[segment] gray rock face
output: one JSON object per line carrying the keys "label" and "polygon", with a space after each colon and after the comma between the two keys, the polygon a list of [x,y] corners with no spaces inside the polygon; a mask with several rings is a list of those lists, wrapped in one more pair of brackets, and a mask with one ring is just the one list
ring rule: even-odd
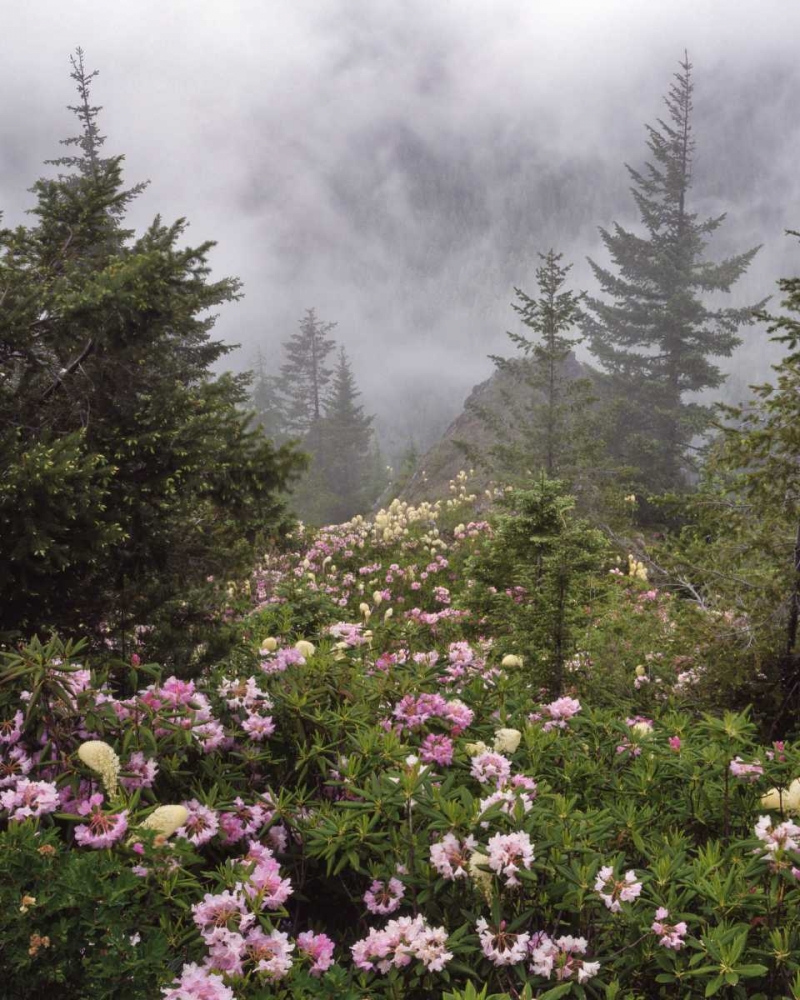
{"label": "gray rock face", "polygon": [[[474,387],[465,401],[463,410],[449,426],[439,442],[426,452],[402,493],[402,498],[412,503],[448,497],[449,483],[462,470],[473,468],[475,472],[470,481],[470,491],[475,492],[486,488],[494,477],[488,453],[498,440],[513,441],[521,437],[523,430],[513,418],[512,413],[533,401],[533,392],[522,377],[508,370],[499,369],[488,379]],[[564,373],[568,379],[588,378],[593,372],[571,353],[564,362]],[[483,410],[493,414],[493,426],[480,416]],[[477,463],[471,454],[478,454],[483,459]]]}

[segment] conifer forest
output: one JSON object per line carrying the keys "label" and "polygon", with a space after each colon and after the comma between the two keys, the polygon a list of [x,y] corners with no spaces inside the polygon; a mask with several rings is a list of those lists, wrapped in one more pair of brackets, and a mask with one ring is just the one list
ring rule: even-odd
{"label": "conifer forest", "polygon": [[0,157],[0,1000],[696,1000],[800,1000],[800,174],[800,6],[792,0],[651,0],[384,0],[35,2],[4,7]]}

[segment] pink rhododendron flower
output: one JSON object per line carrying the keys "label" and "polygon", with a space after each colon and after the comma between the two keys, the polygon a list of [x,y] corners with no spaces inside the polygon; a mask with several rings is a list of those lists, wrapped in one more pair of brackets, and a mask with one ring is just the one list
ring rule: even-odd
{"label": "pink rhododendron flower", "polygon": [[764,772],[763,767],[757,759],[749,764],[744,762],[737,755],[730,763],[729,768],[731,773],[736,777],[752,782],[756,781]]}
{"label": "pink rhododendron flower", "polygon": [[272,717],[250,714],[242,724],[242,729],[255,741],[260,741],[274,734],[276,727]]}
{"label": "pink rhododendron flower", "polygon": [[488,866],[499,875],[505,877],[507,886],[516,886],[520,884],[517,874],[521,868],[530,869],[534,859],[533,846],[527,833],[523,832],[516,832],[509,834],[495,834],[488,842],[487,848],[488,854]]}
{"label": "pink rhododendron flower", "polygon": [[636,874],[633,870],[627,871],[621,880],[616,879],[612,866],[605,866],[600,869],[595,882],[595,890],[599,893],[605,904],[612,912],[621,912],[621,903],[631,901],[638,897],[642,888],[641,883],[637,881]]}
{"label": "pink rhododendron flower", "polygon": [[21,710],[15,712],[14,716],[8,719],[0,720],[0,744],[12,745],[19,741],[24,723],[24,716]]}
{"label": "pink rhododendron flower", "polygon": [[21,746],[5,746],[0,756],[0,789],[12,787],[16,785],[19,779],[29,774],[33,766],[33,761]]}
{"label": "pink rhododendron flower", "polygon": [[440,971],[452,957],[452,953],[445,950],[447,940],[445,928],[431,928],[421,915],[416,917],[402,917],[390,920],[382,930],[372,928],[367,936],[350,947],[355,966],[365,971],[379,971],[386,974],[391,967],[400,968],[407,966],[416,958],[430,971]]}
{"label": "pink rhododendron flower", "polygon": [[283,978],[290,970],[292,966],[291,952],[295,949],[295,945],[290,942],[286,933],[274,930],[267,933],[257,926],[250,929],[245,937],[247,958],[254,964],[256,971],[272,981],[277,981]]}
{"label": "pink rhododendron flower", "polygon": [[499,786],[509,779],[511,771],[511,761],[501,754],[493,751],[485,751],[472,758],[471,775],[482,784],[493,782]]}
{"label": "pink rhododendron flower", "polygon": [[206,893],[202,901],[194,904],[191,909],[194,921],[204,939],[208,940],[209,935],[216,929],[224,928],[244,931],[254,923],[255,918],[241,894],[226,890],[217,894]]}
{"label": "pink rhododendron flower", "polygon": [[530,959],[530,972],[550,979],[554,973],[556,980],[562,981],[571,979],[583,983],[598,974],[600,967],[600,962],[588,962],[583,959],[587,946],[587,939],[567,935],[552,939],[546,934],[541,932],[533,935],[529,944]]}
{"label": "pink rhododendron flower", "polygon": [[405,894],[405,887],[396,877],[392,877],[386,882],[379,880],[374,880],[363,898],[369,912],[382,915],[387,915],[397,911]]}
{"label": "pink rhododendron flower", "polygon": [[270,849],[256,842],[251,842],[248,853],[242,860],[243,864],[255,864],[254,869],[245,882],[237,883],[236,888],[253,900],[257,900],[261,908],[279,909],[292,893],[291,879],[281,877],[279,864],[275,859]]}
{"label": "pink rhododendron flower", "polygon": [[164,1000],[235,1000],[233,990],[225,985],[222,977],[199,967],[192,963],[183,967],[180,977],[175,980],[173,987],[163,987]]}
{"label": "pink rhododendron flower", "polygon": [[447,766],[453,763],[453,742],[449,737],[438,734],[429,734],[424,740],[420,749],[421,760],[429,764],[438,764],[442,766]]}
{"label": "pink rhododendron flower", "polygon": [[756,837],[764,843],[764,853],[768,855],[774,855],[779,851],[800,851],[800,844],[797,839],[800,835],[800,826],[788,820],[774,826],[770,816],[761,816],[756,824],[755,831]]}
{"label": "pink rhododendron flower", "polygon": [[176,831],[177,836],[183,837],[196,846],[200,846],[210,840],[216,833],[219,827],[219,820],[214,810],[202,804],[196,798],[182,803],[189,810],[189,815],[184,825]]}
{"label": "pink rhododendron flower", "polygon": [[439,875],[448,880],[454,880],[460,878],[466,879],[470,876],[468,869],[470,856],[477,845],[475,838],[468,835],[462,843],[453,833],[447,833],[440,842],[432,845],[430,849],[430,859],[432,867],[436,870]]}
{"label": "pink rhododendron flower", "polygon": [[93,794],[87,802],[83,802],[78,805],[77,810],[80,814],[88,817],[88,823],[80,825],[75,828],[75,841],[80,845],[99,849],[109,847],[118,841],[123,836],[127,829],[127,810],[117,813],[104,813],[102,809],[104,798],[102,794]]}
{"label": "pink rhododendron flower", "polygon": [[26,778],[20,778],[14,787],[7,789],[0,793],[0,805],[4,809],[9,811],[9,820],[18,821],[51,813],[59,808],[59,794],[54,783],[43,781],[32,781]]}
{"label": "pink rhododendron flower", "polygon": [[157,762],[153,759],[147,759],[142,752],[136,751],[130,757],[122,770],[130,773],[130,776],[120,776],[120,784],[128,791],[132,791],[138,788],[152,788],[158,771]]}
{"label": "pink rhododendron flower", "polygon": [[327,971],[334,962],[333,954],[334,950],[334,942],[324,933],[316,934],[309,931],[297,935],[296,942],[299,952],[313,961],[309,971],[313,976],[318,976]]}
{"label": "pink rhododendron flower", "polygon": [[513,933],[506,930],[506,921],[501,921],[498,928],[491,928],[485,918],[479,918],[476,927],[484,955],[496,966],[503,966],[514,965],[524,960],[527,956],[530,933]]}
{"label": "pink rhododendron flower", "polygon": [[681,921],[675,924],[670,924],[666,922],[670,912],[665,908],[661,907],[655,911],[655,919],[651,927],[652,931],[659,936],[659,943],[663,946],[676,951],[680,950],[685,944],[684,938],[687,932],[687,926],[685,922]]}
{"label": "pink rhododendron flower", "polygon": [[680,751],[682,745],[680,737],[676,735],[669,738],[668,742],[671,749],[676,751]]}

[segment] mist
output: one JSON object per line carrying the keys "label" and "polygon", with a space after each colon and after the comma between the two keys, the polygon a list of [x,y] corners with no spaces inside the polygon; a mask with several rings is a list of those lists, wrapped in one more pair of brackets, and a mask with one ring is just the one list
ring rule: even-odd
{"label": "mist", "polygon": [[[635,229],[639,222],[624,163],[639,167],[646,157],[644,124],[663,115],[662,99],[685,47],[694,66],[696,153],[692,209],[701,215],[728,214],[710,250],[714,258],[763,244],[754,264],[729,297],[734,306],[775,294],[777,278],[798,272],[796,243],[783,232],[799,226],[800,119],[798,115],[800,6],[780,0],[760,2],[524,2],[520,0],[290,3],[122,0],[111,7],[99,0],[39,0],[26,6],[7,4],[2,14],[4,107],[0,117],[0,205],[6,225],[23,221],[32,201],[28,188],[76,125],[66,106],[74,101],[68,56],[80,44],[90,67],[101,71],[93,89],[109,154],[125,153],[127,182],[152,181],[131,211],[130,224],[142,228],[156,215],[190,220],[189,239],[214,239],[213,273],[241,277],[246,297],[221,311],[215,333],[240,348],[226,360],[236,370],[248,369],[260,348],[273,371],[280,366],[279,346],[293,331],[305,307],[338,324],[336,335],[351,355],[358,383],[390,456],[412,438],[423,447],[436,438],[474,384],[492,373],[488,353],[506,353],[514,285],[531,289],[538,252],[554,247],[573,263],[573,287],[596,291],[585,256],[607,263],[597,229],[617,221]],[[748,383],[767,377],[772,354],[762,328],[751,326],[730,362],[729,396],[742,395]]]}

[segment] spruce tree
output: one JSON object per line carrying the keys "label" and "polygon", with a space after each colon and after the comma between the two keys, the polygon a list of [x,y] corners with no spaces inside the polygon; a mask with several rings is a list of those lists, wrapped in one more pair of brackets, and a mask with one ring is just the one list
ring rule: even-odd
{"label": "spruce tree", "polygon": [[773,382],[755,386],[756,402],[745,408],[726,408],[728,413],[737,417],[737,425],[727,428],[723,464],[730,470],[742,470],[737,484],[743,501],[745,522],[769,525],[769,539],[756,547],[759,552],[771,549],[773,564],[770,583],[777,581],[781,594],[783,629],[780,657],[781,688],[785,706],[795,717],[800,699],[800,277],[779,280],[779,287],[784,296],[782,303],[789,314],[776,317],[764,314],[759,317],[769,321],[768,332],[774,341],[785,346],[787,353],[774,368],[776,376]]}
{"label": "spruce tree", "polygon": [[293,435],[302,436],[308,433],[313,424],[322,417],[325,397],[333,370],[327,365],[327,358],[336,346],[334,340],[327,335],[338,325],[333,322],[324,323],[316,317],[315,308],[306,309],[304,317],[299,321],[299,330],[286,341],[283,346],[286,359],[281,368],[282,389],[285,401],[284,415],[288,431]]}
{"label": "spruce tree", "polygon": [[754,308],[717,308],[704,299],[708,293],[728,292],[749,266],[759,247],[715,264],[704,257],[708,239],[724,221],[725,215],[702,220],[691,211],[690,198],[695,142],[692,129],[692,68],[686,54],[665,99],[667,117],[646,128],[651,159],[641,172],[626,165],[633,183],[632,192],[645,231],[640,236],[615,223],[612,231],[599,230],[616,270],[589,261],[605,298],[588,298],[589,311],[585,327],[592,349],[607,374],[616,403],[610,437],[616,461],[631,467],[642,486],[659,492],[685,482],[691,440],[708,429],[712,410],[687,396],[720,386],[725,377],[712,359],[729,356],[740,341],[736,332],[742,324],[752,322]]}
{"label": "spruce tree", "polygon": [[[0,505],[0,632],[13,635],[55,625],[73,635],[102,626],[124,640],[135,624],[161,625],[176,638],[167,651],[173,664],[207,626],[215,595],[209,575],[221,580],[248,570],[255,543],[279,529],[284,517],[280,495],[298,462],[290,451],[277,451],[248,425],[240,409],[248,394],[246,377],[213,376],[210,367],[232,349],[211,337],[214,307],[239,297],[236,279],[209,280],[209,241],[196,247],[182,245],[184,220],[166,226],[159,217],[140,236],[123,227],[126,208],[143,187],[124,188],[121,156],[103,158],[97,107],[91,104],[91,81],[79,52],[73,62],[80,136],[68,141],[78,152],[55,161],[66,173],[34,184],[34,224],[0,232],[0,461],[5,473]],[[20,533],[20,513],[31,527]]]}
{"label": "spruce tree", "polygon": [[288,440],[290,435],[286,426],[285,408],[286,402],[283,396],[281,378],[267,372],[260,349],[257,353],[249,402],[255,415],[255,422],[265,436],[277,444],[281,444]]}
{"label": "spruce tree", "polygon": [[571,265],[562,266],[562,256],[552,249],[546,254],[539,254],[542,265],[534,272],[540,295],[534,299],[519,288],[514,288],[518,302],[511,305],[535,339],[511,331],[507,334],[522,356],[510,359],[491,356],[497,367],[522,381],[531,391],[524,428],[518,442],[500,445],[507,450],[520,452],[516,463],[542,468],[549,477],[574,470],[578,457],[580,435],[576,426],[577,411],[589,404],[590,386],[588,379],[577,379],[567,371],[567,363],[582,338],[569,336],[570,331],[578,321],[582,296],[564,287]]}
{"label": "spruce tree", "polygon": [[343,520],[362,510],[371,499],[370,492],[373,459],[372,450],[372,416],[364,416],[363,407],[356,402],[359,394],[345,348],[341,346],[335,370],[330,394],[325,404],[325,417],[323,425],[324,454],[322,460],[330,490],[338,499],[338,508],[333,514],[333,520]]}

